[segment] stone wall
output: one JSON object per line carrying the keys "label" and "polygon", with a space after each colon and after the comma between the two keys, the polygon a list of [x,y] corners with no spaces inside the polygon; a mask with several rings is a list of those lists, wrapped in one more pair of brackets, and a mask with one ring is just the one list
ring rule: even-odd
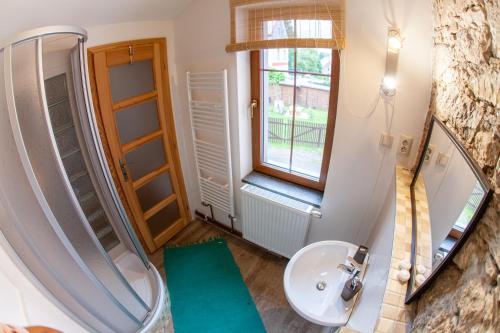
{"label": "stone wall", "polygon": [[500,332],[500,161],[499,157],[500,147],[500,0],[433,0],[434,26],[434,58],[433,91],[429,113],[435,113],[456,135],[486,174],[495,192],[493,199],[478,226],[454,259],[417,303],[416,316],[413,323],[413,332]]}

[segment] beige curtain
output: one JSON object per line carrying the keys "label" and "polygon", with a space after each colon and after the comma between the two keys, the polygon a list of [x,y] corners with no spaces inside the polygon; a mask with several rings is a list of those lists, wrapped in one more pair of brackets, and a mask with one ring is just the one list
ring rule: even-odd
{"label": "beige curtain", "polygon": [[246,50],[253,50],[271,48],[325,48],[342,49],[345,43],[344,34],[344,0],[230,0],[231,18],[231,39],[230,44],[226,46],[226,51],[230,52]]}

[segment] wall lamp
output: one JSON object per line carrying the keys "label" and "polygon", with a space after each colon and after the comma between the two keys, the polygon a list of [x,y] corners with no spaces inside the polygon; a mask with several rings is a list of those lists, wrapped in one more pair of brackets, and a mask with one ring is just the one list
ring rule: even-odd
{"label": "wall lamp", "polygon": [[387,49],[386,62],[385,74],[380,87],[381,92],[384,96],[391,97],[395,95],[397,83],[396,78],[397,67],[399,55],[399,52],[402,46],[402,39],[399,30],[396,28],[389,28],[388,35]]}

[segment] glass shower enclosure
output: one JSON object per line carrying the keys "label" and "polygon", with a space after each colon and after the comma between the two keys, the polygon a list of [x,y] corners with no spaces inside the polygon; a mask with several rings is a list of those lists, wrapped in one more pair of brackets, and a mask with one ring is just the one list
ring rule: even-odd
{"label": "glass shower enclosure", "polygon": [[79,322],[91,331],[102,332],[137,332],[145,329],[156,319],[164,303],[164,288],[159,274],[149,262],[130,223],[120,200],[107,165],[92,107],[87,78],[85,41],[87,37],[85,30],[70,26],[56,26],[33,30],[19,35],[0,46],[0,227],[4,236],[24,264],[49,293]]}

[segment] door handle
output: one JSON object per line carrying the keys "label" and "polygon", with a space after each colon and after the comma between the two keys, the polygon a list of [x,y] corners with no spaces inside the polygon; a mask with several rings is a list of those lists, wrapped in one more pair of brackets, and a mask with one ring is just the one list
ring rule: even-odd
{"label": "door handle", "polygon": [[124,181],[127,182],[128,182],[129,179],[128,174],[125,163],[120,159],[119,161],[120,167]]}
{"label": "door handle", "polygon": [[257,110],[258,105],[258,101],[256,99],[252,99],[251,103],[250,104],[251,114],[251,118],[255,117],[254,116],[254,112],[256,108]]}

